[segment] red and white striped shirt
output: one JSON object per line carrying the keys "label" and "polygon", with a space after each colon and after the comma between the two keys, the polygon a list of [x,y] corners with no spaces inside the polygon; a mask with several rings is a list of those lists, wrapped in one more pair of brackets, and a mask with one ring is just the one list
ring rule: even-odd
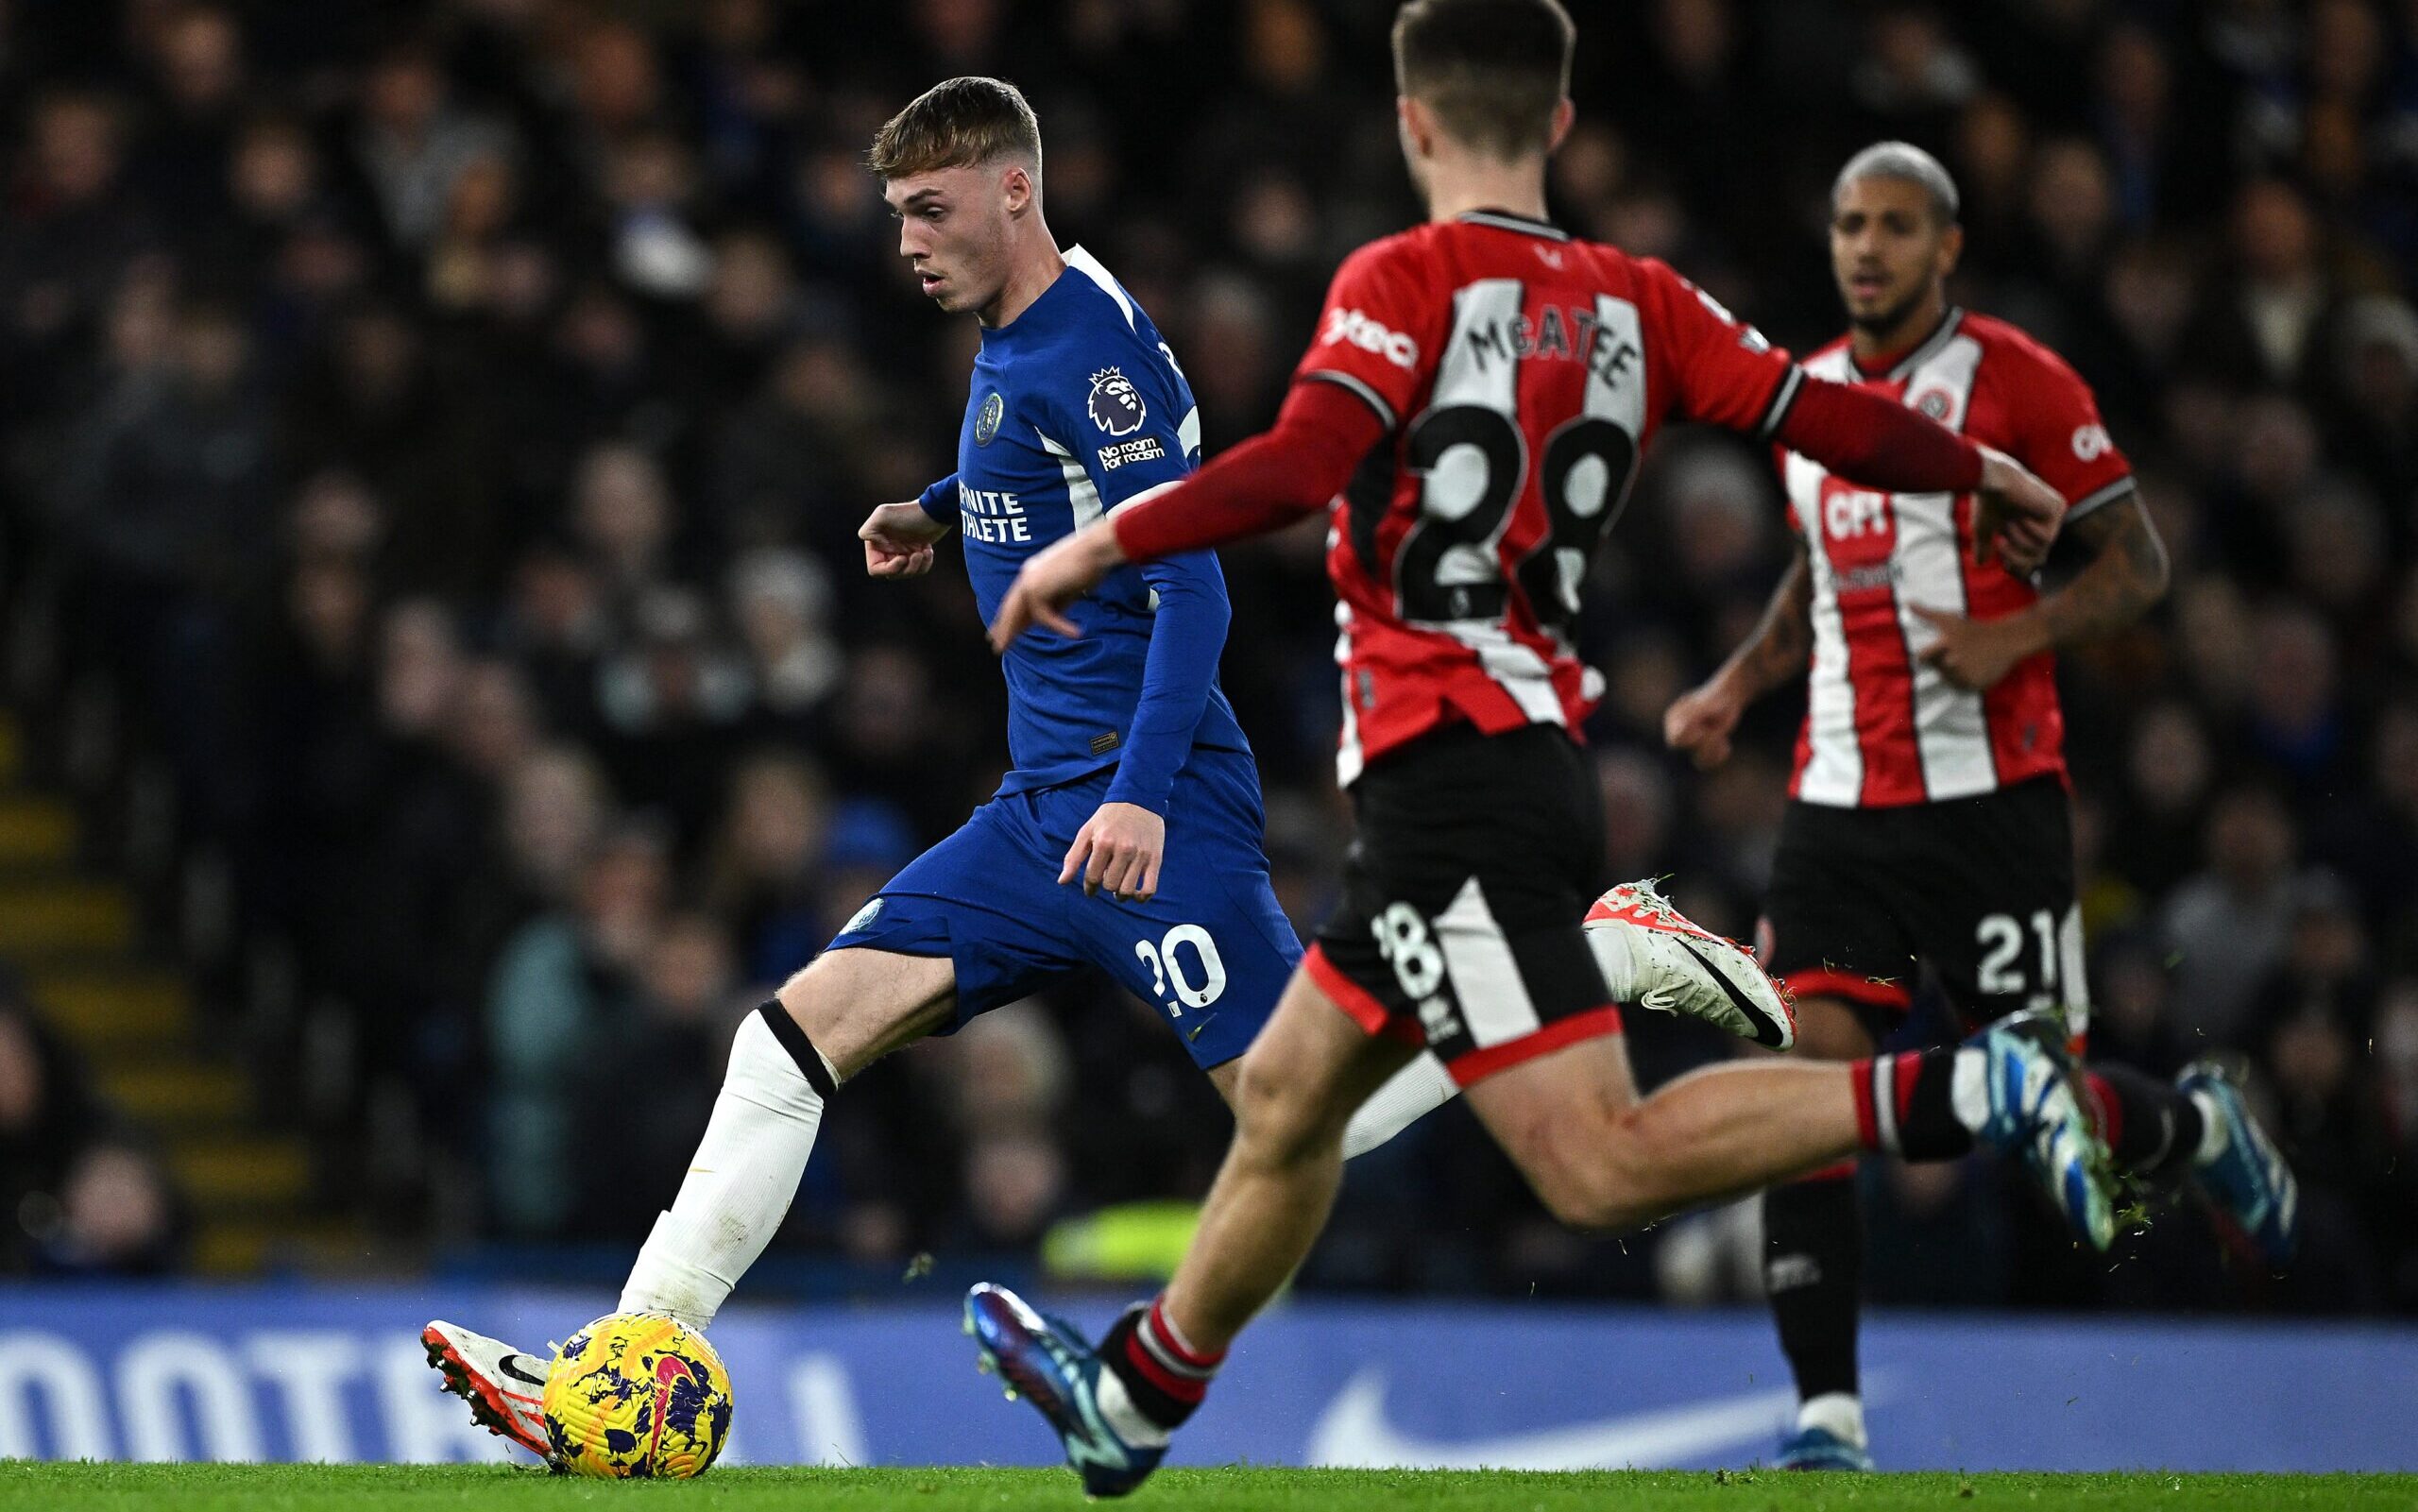
{"label": "red and white striped shirt", "polygon": [[[2024,660],[1986,692],[1962,691],[1918,659],[1937,634],[1911,610],[1917,605],[1984,620],[2018,613],[2039,596],[2033,581],[1972,560],[1972,495],[1881,493],[1840,479],[1800,454],[1782,451],[1780,461],[1792,524],[1806,539],[1811,571],[1813,644],[1808,707],[1790,790],[1801,801],[1837,807],[1879,807],[1971,796],[2038,775],[2063,773],[2063,722],[2048,652]],[[2088,386],[2054,353],[2006,322],[1950,309],[1939,329],[1881,375],[1862,372],[1843,338],[1804,361],[1807,374],[1886,394],[1932,419],[2014,457],[2066,496],[2069,522],[2123,496],[2134,486],[2129,464],[2108,436]]]}
{"label": "red and white striped shirt", "polygon": [[1668,416],[1704,420],[1768,437],[1778,431],[1803,380],[1789,359],[1667,266],[1517,215],[1484,211],[1391,236],[1362,248],[1340,267],[1298,380],[1339,385],[1368,403],[1388,433],[1337,501],[1327,564],[1338,599],[1344,721],[1337,773],[1348,786],[1366,762],[1447,723],[1465,721],[1492,735],[1533,722],[1577,731],[1600,694],[1601,677],[1576,657],[1570,635],[1589,561],[1624,505],[1639,460]]}

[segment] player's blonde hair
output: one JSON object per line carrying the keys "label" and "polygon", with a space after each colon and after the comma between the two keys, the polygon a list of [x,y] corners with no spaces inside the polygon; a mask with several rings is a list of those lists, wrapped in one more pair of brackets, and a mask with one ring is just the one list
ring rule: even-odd
{"label": "player's blonde hair", "polygon": [[1507,161],[1544,151],[1551,145],[1554,112],[1569,91],[1575,27],[1558,0],[1407,0],[1398,13],[1391,35],[1399,92],[1427,105],[1450,138],[1480,152]]}
{"label": "player's blonde hair", "polygon": [[878,177],[891,179],[949,168],[979,166],[1012,157],[1025,161],[1037,181],[1041,169],[1042,148],[1037,116],[1016,86],[997,78],[970,76],[947,79],[922,93],[880,127],[867,155],[867,166]]}

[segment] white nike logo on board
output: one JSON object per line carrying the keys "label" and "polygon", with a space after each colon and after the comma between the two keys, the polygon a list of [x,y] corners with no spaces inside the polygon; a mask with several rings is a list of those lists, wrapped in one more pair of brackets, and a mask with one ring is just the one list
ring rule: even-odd
{"label": "white nike logo on board", "polygon": [[[1386,1419],[1386,1373],[1371,1367],[1353,1378],[1315,1425],[1303,1457],[1312,1466],[1364,1468],[1506,1469],[1541,1470],[1664,1467],[1736,1448],[1776,1445],[1798,1401],[1793,1388],[1752,1392],[1548,1429],[1455,1442],[1430,1441],[1397,1429]],[[1881,1400],[1869,1378],[1865,1386],[1867,1406]]]}

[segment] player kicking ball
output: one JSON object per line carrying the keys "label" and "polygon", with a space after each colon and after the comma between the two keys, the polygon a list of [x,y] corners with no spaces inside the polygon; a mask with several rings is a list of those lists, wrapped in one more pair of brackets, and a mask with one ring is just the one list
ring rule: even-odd
{"label": "player kicking ball", "polygon": [[[2066,499],[2064,531],[2089,557],[2070,582],[2044,597],[2028,574],[1970,561],[1971,519],[1955,496],[1876,493],[1783,448],[1779,464],[1799,547],[1757,631],[1712,677],[1668,710],[1665,738],[1708,768],[1726,759],[1737,720],[1752,700],[1793,677],[1808,676],[1808,710],[1766,905],[1765,965],[1795,991],[1804,1054],[1843,1062],[1869,1056],[1911,1005],[1910,962],[1927,961],[1969,1023],[2037,1006],[2062,1009],[2076,1038],[2087,1028],[2088,1001],[2052,653],[2131,624],[2164,592],[2167,560],[2123,455],[2106,433],[2088,387],[2066,364],[2012,325],[1951,307],[1945,287],[1962,248],[1956,185],[1933,156],[1899,142],[1865,149],[1844,167],[1832,190],[1831,256],[1851,331],[1805,360],[1807,372],[1888,397],[2017,457]],[[1792,1469],[1871,1469],[1855,1352],[1862,1237],[1852,1160],[1770,1189],[1763,1198],[1766,1288],[1803,1404],[1777,1462]],[[2297,1183],[2222,1070],[2204,1062],[2171,1085],[2113,1064],[2086,1076],[2119,1168],[2154,1185],[2189,1180],[2275,1265],[2293,1249]]]}
{"label": "player kicking ball", "polygon": [[[1269,884],[1258,771],[1216,675],[1230,613],[1217,557],[1200,549],[1107,573],[1064,611],[1074,636],[1026,638],[1004,654],[1013,771],[964,826],[894,876],[813,960],[741,1025],[709,1124],[681,1189],[640,1249],[616,1310],[665,1315],[702,1333],[785,1218],[837,1088],[883,1054],[1032,994],[1088,963],[1161,1008],[1184,1048],[1231,1103],[1245,1049],[1263,1027],[1303,952]],[[1013,85],[967,76],[938,84],[881,128],[870,154],[922,290],[946,312],[974,314],[982,332],[960,436],[958,470],[911,501],[878,506],[860,530],[869,574],[905,579],[931,569],[936,544],[955,527],[981,612],[996,615],[1019,567],[1038,551],[1185,477],[1198,459],[1200,426],[1190,389],[1169,348],[1129,293],[1080,246],[1061,252],[1043,217],[1041,136],[1032,111]],[[442,1319],[423,1330],[432,1364],[484,1424],[543,1457],[550,1454],[540,1404],[548,1360]],[[1785,1006],[1761,972],[1729,964],[1738,980],[1682,957],[1644,979],[1675,1011],[1694,1012],[1769,1044],[1786,1040]],[[1346,1143],[1354,1152],[1375,1146],[1451,1094],[1440,1069],[1426,1063],[1369,1102]],[[1626,955],[1626,930],[1604,926],[1596,948]]]}
{"label": "player kicking ball", "polygon": [[2064,1028],[2044,1016],[2003,1022],[1961,1045],[1841,1064],[1742,1063],[1701,1071],[1640,1098],[1622,1046],[1620,1007],[1651,997],[1675,956],[1730,984],[1762,978],[1746,951],[1689,926],[1645,890],[1609,897],[1601,910],[1626,950],[1592,954],[1578,925],[1603,848],[1600,799],[1576,735],[1597,691],[1569,637],[1589,564],[1664,417],[1698,418],[1767,438],[1877,489],[1980,496],[1979,552],[2012,549],[2027,571],[2047,552],[2065,500],[2021,467],[1887,398],[1813,379],[1666,266],[1572,238],[1543,218],[1546,159],[1569,129],[1572,23],[1556,0],[1411,0],[1393,27],[1402,145],[1430,221],[1348,258],[1272,432],[1238,446],[1164,495],[1132,504],[1028,561],[992,622],[996,649],[1085,635],[1081,595],[1139,563],[1197,552],[1333,507],[1328,569],[1338,597],[1344,719],[1339,772],[1356,808],[1341,898],[1243,1062],[1234,1140],[1188,1252],[1166,1291],[1121,1317],[1096,1347],[997,1287],[976,1287],[966,1316],[984,1359],[1046,1415],[1092,1494],[1125,1494],[1149,1474],[1206,1391],[1235,1335],[1294,1273],[1327,1219],[1354,1111],[1424,1047],[1552,1212],[1575,1227],[1619,1229],[1872,1150],[1947,1160],[1979,1147],[2020,1153],[2086,1240],[2103,1247],[2114,1226],[2097,1145],[2063,1057]]}

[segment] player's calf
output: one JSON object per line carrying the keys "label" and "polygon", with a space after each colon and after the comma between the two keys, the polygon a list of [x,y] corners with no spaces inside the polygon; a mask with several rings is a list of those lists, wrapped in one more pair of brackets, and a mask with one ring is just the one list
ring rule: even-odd
{"label": "player's calf", "polygon": [[2022,1014],[1957,1045],[1833,1065],[1736,1064],[1695,1071],[1629,1107],[1626,1061],[1589,1043],[1526,1062],[1470,1089],[1472,1106],[1558,1218],[1586,1229],[1625,1229],[1698,1203],[1780,1181],[1860,1149],[1888,1151],[1911,1160],[1950,1160],[1982,1147],[2021,1156],[2080,1235],[2103,1249],[2113,1235],[2105,1154],[2086,1115],[2055,1027]]}
{"label": "player's calf", "polygon": [[2115,1234],[2111,1162],[2087,1113],[2079,1074],[2067,1056],[2065,1020],[2053,1012],[2026,1012],[2000,1021],[1954,1047],[1853,1062],[1849,1067],[1864,1145],[1916,1160],[1955,1159],[1977,1147],[2018,1156],[2076,1232],[2096,1249],[2105,1249]]}

